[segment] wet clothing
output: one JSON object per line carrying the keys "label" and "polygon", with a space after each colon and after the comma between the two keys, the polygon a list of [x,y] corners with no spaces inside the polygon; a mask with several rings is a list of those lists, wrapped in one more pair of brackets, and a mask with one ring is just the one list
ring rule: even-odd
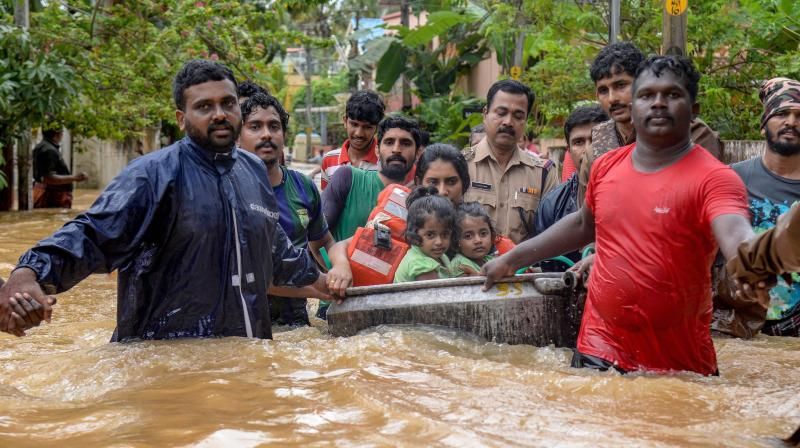
{"label": "wet clothing", "polygon": [[477,145],[465,151],[471,183],[464,197],[464,202],[475,201],[481,203],[495,223],[497,232],[507,236],[517,244],[533,235],[535,214],[541,197],[555,187],[558,183],[558,175],[551,160],[542,160],[537,156],[518,148],[513,154],[505,168],[500,167],[489,145],[487,137],[484,137]]}
{"label": "wet clothing", "polygon": [[[296,248],[308,248],[308,241],[315,241],[324,237],[328,230],[322,211],[320,193],[311,180],[304,174],[280,165],[282,176],[281,183],[273,188],[280,212],[279,223]],[[272,322],[281,325],[292,325],[296,326],[309,325],[305,299],[291,298],[269,295]]]}
{"label": "wet clothing", "polygon": [[301,326],[310,326],[310,323],[307,310],[307,299],[302,299],[269,295],[269,300],[271,319],[273,325]]}
{"label": "wet clothing", "polygon": [[[577,211],[578,209],[577,201],[578,197],[578,174],[574,172],[568,181],[559,185],[545,195],[539,205],[536,215],[534,230],[536,235],[541,233],[566,216]],[[576,251],[564,255],[575,263],[581,259],[580,252]]]}
{"label": "wet clothing", "polygon": [[[349,139],[343,143],[342,147],[330,151],[323,156],[321,170],[322,177],[321,180],[321,189],[325,190],[330,182],[335,172],[342,166],[352,166],[348,152],[350,144]],[[374,138],[365,156],[355,167],[365,170],[372,171],[379,171],[379,161],[375,150],[377,143]]]}
{"label": "wet clothing", "polygon": [[629,373],[622,369],[616,364],[594,356],[584,354],[574,349],[571,360],[570,367],[577,368],[587,368],[602,371],[606,371],[610,369],[613,369],[622,374]]}
{"label": "wet clothing", "polygon": [[401,283],[415,281],[418,276],[434,271],[438,274],[438,278],[443,279],[452,277],[451,270],[451,264],[446,254],[443,254],[441,262],[427,255],[417,246],[411,246],[401,262],[395,274],[394,283]]}
{"label": "wet clothing", "polygon": [[50,185],[43,183],[46,176],[53,175],[67,175],[71,174],[63,158],[58,145],[44,138],[33,150],[33,169],[34,181],[33,196],[34,208],[71,208],[72,201],[73,183],[59,185]]}
{"label": "wet clothing", "polygon": [[280,212],[279,223],[295,246],[301,248],[306,248],[309,241],[315,241],[324,237],[328,230],[322,210],[320,194],[310,178],[299,172],[281,165],[282,177],[281,183],[273,188]]}
{"label": "wet clothing", "polygon": [[567,181],[572,175],[577,172],[577,168],[568,151],[565,155],[564,160],[562,167],[561,180],[562,183]]}
{"label": "wet clothing", "polygon": [[[780,177],[765,167],[761,156],[732,165],[733,169],[742,179],[747,189],[751,214],[751,223],[756,233],[760,234],[774,227],[780,215],[787,212],[792,205],[800,201],[800,180],[793,180]],[[766,334],[799,336],[800,327],[796,322],[800,317],[800,274],[793,272],[788,277],[792,280],[788,284],[782,277],[776,286],[770,290],[770,302],[766,317],[767,321],[761,331]],[[793,333],[787,334],[788,329],[792,329]]]}
{"label": "wet clothing", "polygon": [[[610,119],[602,123],[595,125],[592,129],[592,143],[590,151],[585,151],[577,168],[578,174],[578,208],[583,205],[590,176],[591,167],[594,160],[601,155],[613,149],[635,143],[636,136],[634,131],[628,140],[624,139],[618,131],[614,120]],[[723,161],[724,151],[724,146],[717,133],[711,129],[701,119],[694,119],[690,125],[690,129],[692,141],[704,148],[718,160]]]}
{"label": "wet clothing", "polygon": [[728,270],[734,278],[753,284],[763,281],[767,281],[775,275],[800,271],[800,203],[796,203],[789,211],[778,218],[776,225],[755,238],[741,244],[738,249],[737,256],[729,261],[727,265]]}
{"label": "wet clothing", "polygon": [[536,215],[535,223],[534,227],[536,236],[564,217],[578,210],[577,204],[578,188],[578,184],[577,173],[574,173],[567,181],[559,185],[545,195],[540,202]]}
{"label": "wet clothing", "polygon": [[68,290],[90,274],[118,271],[117,326],[112,340],[224,336],[272,337],[266,289],[268,285],[303,286],[313,283],[320,275],[307,251],[295,249],[279,225],[278,207],[262,161],[252,154],[237,149],[227,154],[216,154],[202,149],[187,137],[172,145],[134,160],[106,188],[88,211],[79,215],[51,236],[41,241],[21,257],[17,265],[32,268],[46,293],[58,293]]}
{"label": "wet clothing", "polygon": [[[482,266],[477,264],[476,262],[460,253],[458,253],[450,260],[451,274],[452,277],[460,277],[468,275],[461,266],[466,266],[474,270],[479,274]],[[489,254],[482,259],[484,264],[494,258]]]}
{"label": "wet clothing", "polygon": [[331,180],[330,186],[322,192],[323,210],[324,216],[330,227],[333,238],[337,241],[341,241],[353,236],[357,228],[365,225],[372,210],[375,206],[379,195],[385,186],[376,171],[367,171],[351,167],[347,167],[338,171]]}
{"label": "wet clothing", "polygon": [[614,363],[625,371],[692,371],[709,376],[717,371],[716,357],[710,333],[711,313],[711,265],[718,249],[711,225],[713,220],[722,215],[733,214],[748,216],[745,188],[738,176],[697,144],[677,162],[656,172],[644,173],[634,169],[632,154],[636,145],[632,144],[601,156],[593,166],[585,204],[593,213],[596,231],[596,259],[589,282],[588,295],[577,344],[578,352]]}
{"label": "wet clothing", "polygon": [[[636,139],[635,130],[627,140],[618,132],[614,119],[609,120],[595,125],[592,129],[592,141],[590,158],[595,159],[605,153],[613,149],[634,143]],[[700,119],[694,119],[690,125],[690,129],[692,141],[704,148],[716,158],[722,162],[723,150],[723,144],[719,138],[718,134]]]}

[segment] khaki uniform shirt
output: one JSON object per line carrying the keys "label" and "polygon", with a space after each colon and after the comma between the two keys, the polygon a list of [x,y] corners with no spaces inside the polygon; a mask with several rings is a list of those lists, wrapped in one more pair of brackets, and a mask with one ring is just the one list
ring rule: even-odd
{"label": "khaki uniform shirt", "polygon": [[554,163],[520,149],[515,152],[504,169],[500,167],[490,148],[486,137],[476,145],[464,151],[468,164],[471,184],[465,196],[465,201],[476,201],[482,204],[496,225],[497,232],[508,237],[517,244],[530,236],[533,231],[534,217],[541,197],[558,184],[557,170],[551,169]]}

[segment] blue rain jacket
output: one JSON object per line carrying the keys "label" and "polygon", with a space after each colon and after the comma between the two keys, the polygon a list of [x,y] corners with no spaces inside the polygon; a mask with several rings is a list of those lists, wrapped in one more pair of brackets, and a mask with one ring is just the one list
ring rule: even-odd
{"label": "blue rain jacket", "polygon": [[295,249],[278,223],[278,207],[262,161],[250,153],[237,149],[226,155],[212,153],[201,148],[187,137],[171,146],[136,159],[117,176],[89,209],[23,255],[18,264],[33,269],[45,291],[52,294],[66,291],[91,274],[118,271],[117,327],[112,340],[223,336],[272,337],[267,295],[268,285],[303,286],[313,283],[320,275],[306,250]]}

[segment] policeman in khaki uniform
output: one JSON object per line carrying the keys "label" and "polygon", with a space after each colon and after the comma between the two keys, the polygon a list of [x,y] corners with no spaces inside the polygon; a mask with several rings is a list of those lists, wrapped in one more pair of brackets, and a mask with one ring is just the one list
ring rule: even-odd
{"label": "policeman in khaki uniform", "polygon": [[484,110],[484,124],[487,134],[478,144],[465,151],[471,182],[464,201],[476,201],[482,204],[496,224],[497,231],[517,244],[532,235],[535,214],[540,198],[558,184],[558,176],[551,160],[544,160],[520,148],[517,143],[524,130],[534,99],[534,94],[527,86],[515,80],[500,80],[491,87],[487,95],[487,105]]}

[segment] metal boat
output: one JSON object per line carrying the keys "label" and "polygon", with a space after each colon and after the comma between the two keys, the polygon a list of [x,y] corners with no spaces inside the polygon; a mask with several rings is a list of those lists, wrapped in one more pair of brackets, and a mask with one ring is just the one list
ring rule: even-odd
{"label": "metal boat", "polygon": [[579,327],[583,287],[581,280],[570,272],[560,273],[525,274],[503,279],[487,291],[482,291],[484,277],[470,277],[348,288],[346,300],[340,304],[332,304],[327,313],[329,332],[335,336],[352,336],[363,330],[380,325],[419,325],[448,327],[472,333],[492,342],[541,346],[574,347]]}

